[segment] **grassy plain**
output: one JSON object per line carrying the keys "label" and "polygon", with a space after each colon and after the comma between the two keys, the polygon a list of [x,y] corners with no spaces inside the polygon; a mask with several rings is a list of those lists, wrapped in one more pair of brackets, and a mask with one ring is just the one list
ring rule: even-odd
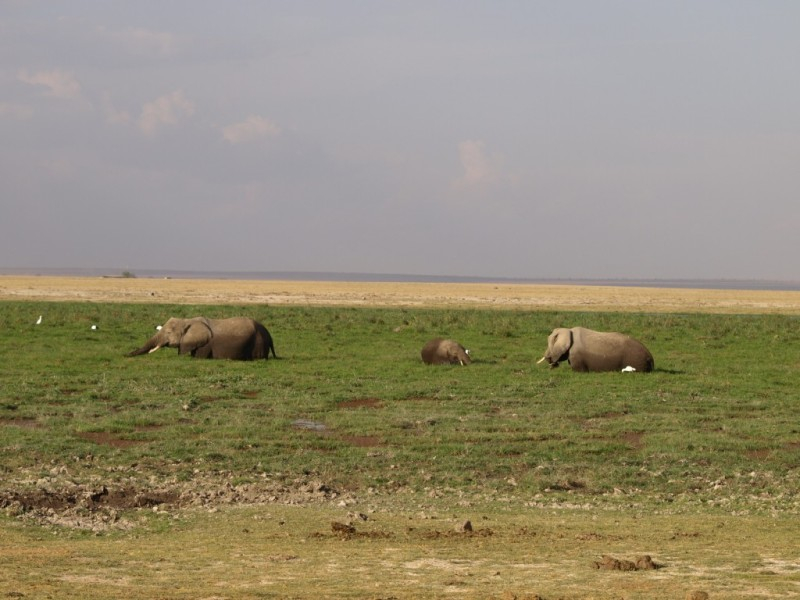
{"label": "grassy plain", "polygon": [[[327,304],[317,283],[291,290],[281,282],[193,282],[133,280],[0,280],[0,549],[0,595],[34,598],[406,598],[433,597],[515,598],[682,598],[701,590],[713,598],[776,598],[800,594],[800,569],[796,541],[800,535],[800,431],[796,382],[800,362],[799,293],[680,292],[610,288],[524,289],[503,286],[396,288],[338,284]],[[127,358],[168,316],[248,314],[268,325],[280,359],[257,363],[194,361],[167,349],[148,356]],[[576,325],[625,331],[644,341],[657,359],[653,374],[579,374],[535,364],[553,326]],[[439,335],[455,337],[472,349],[475,362],[468,367],[425,367],[418,358],[424,341]],[[604,554],[629,561],[649,554],[659,569],[624,571],[594,568]],[[632,296],[647,297],[638,311]]]}

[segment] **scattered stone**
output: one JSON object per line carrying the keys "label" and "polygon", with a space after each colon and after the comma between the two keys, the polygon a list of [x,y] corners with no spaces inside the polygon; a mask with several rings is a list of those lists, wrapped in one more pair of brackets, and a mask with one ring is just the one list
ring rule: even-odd
{"label": "scattered stone", "polygon": [[168,513],[184,508],[194,507],[214,510],[224,505],[256,505],[277,503],[287,505],[297,505],[328,502],[342,499],[351,504],[356,502],[351,494],[344,494],[321,481],[306,477],[292,479],[265,477],[252,482],[235,483],[238,474],[231,472],[204,473],[196,469],[191,478],[185,481],[160,484],[144,477],[139,466],[135,464],[122,470],[125,474],[124,483],[110,479],[76,484],[75,477],[65,467],[48,465],[50,476],[36,479],[30,475],[42,473],[41,465],[34,466],[19,475],[26,485],[10,485],[7,480],[0,492],[0,514],[35,522],[40,525],[79,529],[99,533],[110,530],[129,530],[136,526],[135,512],[143,510]]}
{"label": "scattered stone", "polygon": [[637,558],[636,562],[636,566],[637,570],[654,570],[660,568],[660,565],[654,563],[649,555],[644,555]]}
{"label": "scattered stone", "polygon": [[596,561],[592,563],[593,568],[603,570],[628,571],[632,571],[636,570],[636,565],[634,562],[627,560],[620,560],[604,554],[600,561]]}
{"label": "scattered stone", "polygon": [[347,535],[351,535],[356,533],[356,529],[354,526],[334,521],[331,524],[331,528],[334,533],[344,534]]}
{"label": "scattered stone", "polygon": [[649,555],[644,555],[637,558],[635,562],[628,560],[615,558],[605,554],[600,561],[596,561],[592,563],[593,568],[603,570],[629,571],[642,570],[653,570],[661,567],[653,561]]}

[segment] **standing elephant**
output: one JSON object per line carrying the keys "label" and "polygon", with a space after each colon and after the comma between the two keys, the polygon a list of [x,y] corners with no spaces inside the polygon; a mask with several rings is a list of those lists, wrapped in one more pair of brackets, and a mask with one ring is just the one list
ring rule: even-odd
{"label": "standing elephant", "polygon": [[471,363],[471,359],[469,355],[469,351],[456,341],[448,339],[435,338],[429,341],[422,349],[421,354],[423,362],[427,364],[455,364],[466,365]]}
{"label": "standing elephant", "polygon": [[600,332],[580,327],[572,328],[557,328],[548,336],[548,346],[544,356],[536,364],[546,361],[553,367],[557,367],[560,362],[567,360],[574,371],[634,371],[648,372],[654,369],[654,359],[650,352],[641,342],[624,334],[615,332]]}
{"label": "standing elephant", "polygon": [[189,354],[193,357],[242,360],[268,359],[270,350],[275,358],[276,356],[271,335],[263,325],[253,319],[245,317],[236,317],[224,319],[209,319],[202,316],[188,319],[171,318],[140,348],[129,353],[128,356],[135,356],[156,351],[162,347],[178,347],[178,354]]}

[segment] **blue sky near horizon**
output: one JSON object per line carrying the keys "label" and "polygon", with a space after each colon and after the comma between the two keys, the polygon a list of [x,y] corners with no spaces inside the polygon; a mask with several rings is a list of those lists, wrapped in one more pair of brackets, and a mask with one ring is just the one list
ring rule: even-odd
{"label": "blue sky near horizon", "polygon": [[788,1],[706,0],[702,1],[424,2],[99,2],[46,3],[11,0],[0,4],[0,267],[168,269],[204,271],[320,271],[529,278],[798,279],[800,212],[800,84],[795,65],[800,52],[800,4]]}

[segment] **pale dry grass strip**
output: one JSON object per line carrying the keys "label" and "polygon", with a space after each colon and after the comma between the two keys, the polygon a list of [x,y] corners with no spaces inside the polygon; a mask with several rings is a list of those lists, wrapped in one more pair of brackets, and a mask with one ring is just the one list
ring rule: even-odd
{"label": "pale dry grass strip", "polygon": [[295,281],[261,280],[223,280],[26,276],[0,276],[0,299],[12,300],[201,304],[241,304],[341,306],[450,307],[537,310],[738,313],[759,313],[800,314],[800,291],[695,289],[531,284]]}

